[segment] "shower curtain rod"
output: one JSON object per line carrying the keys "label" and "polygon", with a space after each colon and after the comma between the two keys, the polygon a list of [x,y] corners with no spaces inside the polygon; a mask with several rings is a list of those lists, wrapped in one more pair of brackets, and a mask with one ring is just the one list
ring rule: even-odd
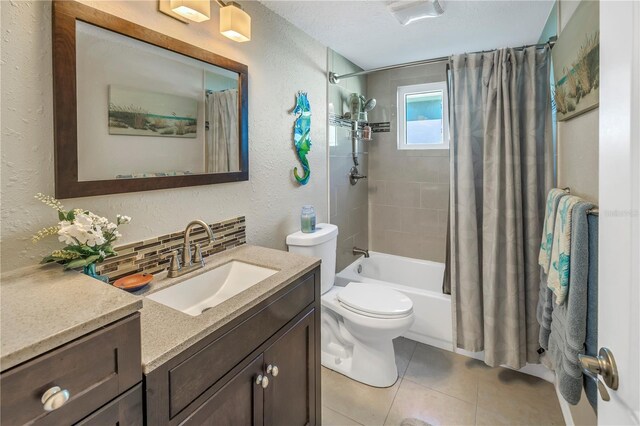
{"label": "shower curtain rod", "polygon": [[[416,61],[395,65],[386,66],[368,70],[359,71],[341,75],[336,74],[332,72],[329,72],[328,77],[330,83],[337,84],[342,79],[366,75],[375,72],[416,66],[444,62],[448,61],[451,56],[445,56],[447,57],[442,57]],[[546,46],[553,47],[557,39],[557,36],[552,37],[545,43],[520,46],[515,48],[517,50],[521,50],[533,46],[541,48]],[[481,53],[490,52],[490,50],[485,50],[471,53]]]}

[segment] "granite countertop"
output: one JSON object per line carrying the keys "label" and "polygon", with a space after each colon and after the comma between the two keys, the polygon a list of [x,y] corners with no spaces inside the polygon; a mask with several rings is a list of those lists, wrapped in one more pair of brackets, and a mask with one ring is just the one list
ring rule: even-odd
{"label": "granite countertop", "polygon": [[50,264],[43,266],[34,266],[20,269],[3,274],[0,281],[0,370],[4,371],[19,364],[138,311],[142,306],[142,302],[139,298],[76,271],[64,271],[60,265]]}
{"label": "granite countertop", "polygon": [[[142,333],[142,364],[144,373],[147,374],[184,350],[252,308],[320,264],[320,259],[303,256],[283,251],[248,245],[242,246],[216,254],[205,259],[206,263],[204,268],[181,277],[170,279],[166,277],[166,273],[158,274],[149,286],[136,294],[142,299],[144,305],[141,311]],[[278,270],[275,274],[198,316],[194,317],[143,297],[149,294],[222,265],[233,260],[240,261]]]}

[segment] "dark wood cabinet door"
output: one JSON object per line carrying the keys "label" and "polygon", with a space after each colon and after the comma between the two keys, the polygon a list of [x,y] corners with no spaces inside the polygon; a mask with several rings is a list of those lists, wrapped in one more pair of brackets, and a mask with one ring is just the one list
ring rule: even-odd
{"label": "dark wood cabinet door", "polygon": [[264,413],[264,391],[261,385],[256,383],[256,378],[263,373],[264,355],[260,354],[247,366],[215,393],[187,418],[180,424],[223,426],[262,426]]}
{"label": "dark wood cabinet door", "polygon": [[[56,425],[71,424],[80,420],[140,382],[142,378],[140,332],[140,314],[132,315],[4,372],[0,376],[0,422],[4,426],[30,424]],[[70,395],[68,402],[54,411],[45,412],[41,398],[46,391],[55,386],[68,390]]]}
{"label": "dark wood cabinet door", "polygon": [[270,426],[292,426],[315,425],[316,413],[316,385],[315,310],[311,310],[289,330],[264,352],[264,367],[267,372],[270,366],[278,369],[275,376],[273,370],[268,374],[269,384],[265,390],[265,425]]}
{"label": "dark wood cabinet door", "polygon": [[138,384],[133,388],[76,424],[78,426],[143,426],[143,413],[142,384]]}

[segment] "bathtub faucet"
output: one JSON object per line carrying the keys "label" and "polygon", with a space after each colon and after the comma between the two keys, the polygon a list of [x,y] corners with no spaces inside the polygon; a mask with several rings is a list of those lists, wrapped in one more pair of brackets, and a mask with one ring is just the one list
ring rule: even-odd
{"label": "bathtub faucet", "polygon": [[357,247],[353,247],[353,252],[352,250],[353,255],[364,255],[365,258],[369,258],[370,257],[368,249],[362,249]]}

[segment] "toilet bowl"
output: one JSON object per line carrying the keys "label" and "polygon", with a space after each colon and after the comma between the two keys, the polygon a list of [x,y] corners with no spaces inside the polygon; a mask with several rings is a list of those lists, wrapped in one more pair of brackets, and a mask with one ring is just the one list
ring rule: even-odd
{"label": "toilet bowl", "polygon": [[321,361],[322,365],[360,382],[377,387],[385,387],[392,386],[398,378],[394,349],[392,340],[401,335],[410,328],[414,321],[413,306],[411,299],[397,291],[371,283],[350,283],[344,287],[334,286],[336,247],[338,228],[331,224],[318,224],[316,233],[307,234],[300,232],[289,235],[287,241],[289,251],[322,258],[321,285],[323,295],[321,299]]}
{"label": "toilet bowl", "polygon": [[[393,385],[398,377],[393,344],[392,340],[401,335],[410,328],[414,320],[412,301],[403,294],[375,284],[359,283],[350,283],[345,287],[335,287],[321,297],[322,311],[321,319],[322,365],[363,383],[377,387],[387,387]],[[351,298],[345,303],[345,292]]]}

